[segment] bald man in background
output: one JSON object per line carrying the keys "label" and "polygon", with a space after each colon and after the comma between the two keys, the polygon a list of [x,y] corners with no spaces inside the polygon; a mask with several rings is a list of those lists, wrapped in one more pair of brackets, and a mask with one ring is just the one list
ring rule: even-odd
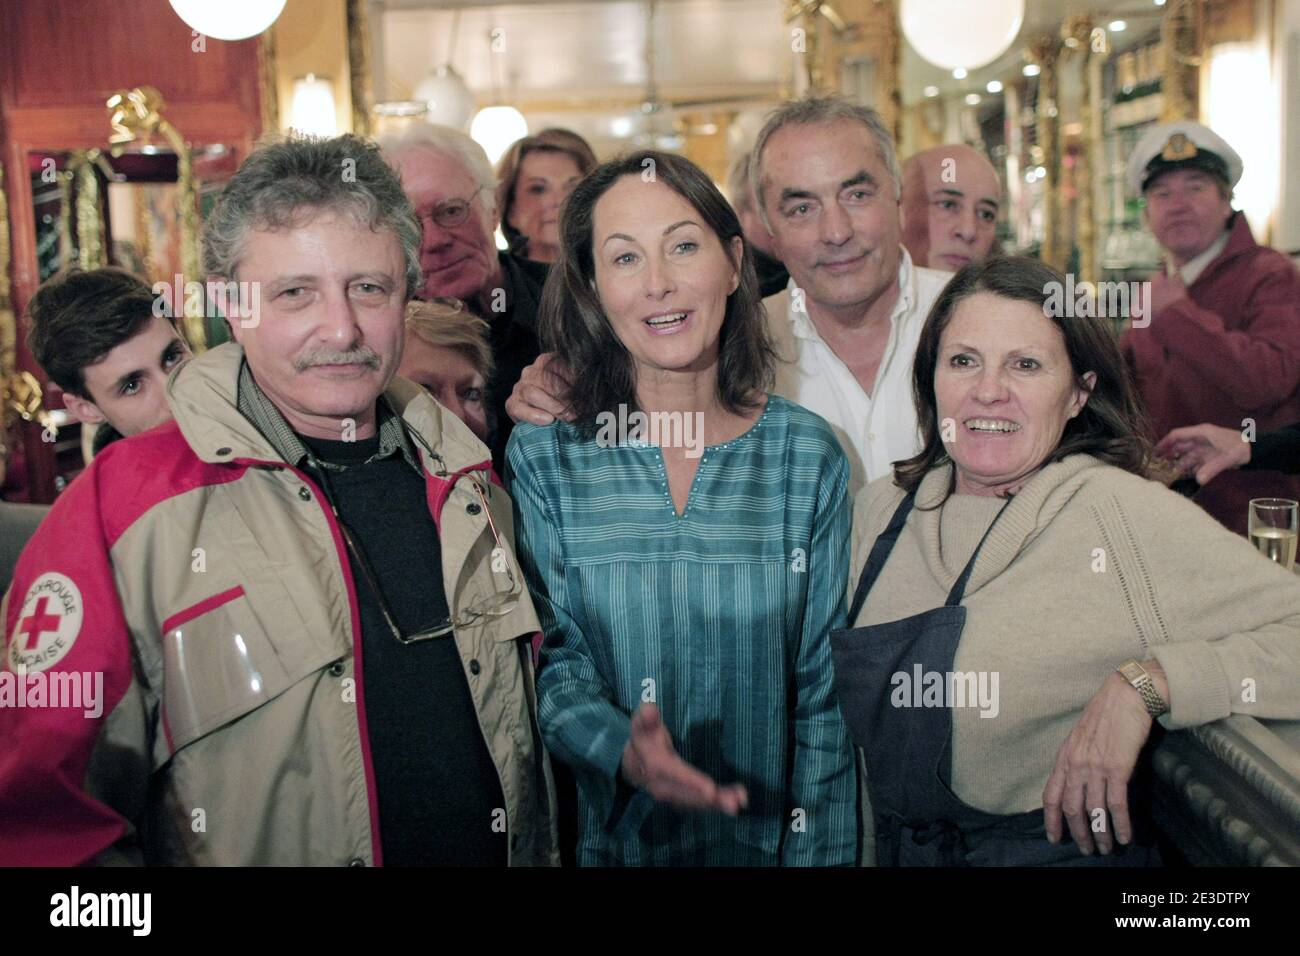
{"label": "bald man in background", "polygon": [[904,162],[901,205],[903,243],[916,264],[947,272],[955,272],[971,262],[985,259],[993,249],[1002,190],[995,168],[979,150],[963,144],[947,144],[916,153]]}

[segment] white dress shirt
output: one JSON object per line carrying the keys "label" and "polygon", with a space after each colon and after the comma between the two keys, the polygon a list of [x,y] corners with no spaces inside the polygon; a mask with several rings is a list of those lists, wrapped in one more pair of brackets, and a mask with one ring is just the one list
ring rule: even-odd
{"label": "white dress shirt", "polygon": [[906,249],[902,249],[899,271],[900,294],[892,312],[889,338],[875,380],[873,394],[865,392],[844,361],[827,345],[805,311],[794,311],[793,279],[787,289],[764,300],[770,330],[779,356],[775,392],[817,413],[832,426],[851,464],[849,494],[854,495],[865,483],[889,473],[893,462],[914,456],[922,447],[912,393],[912,368],[921,328],[938,295],[952,276],[944,272],[914,266]]}
{"label": "white dress shirt", "polygon": [[[1192,285],[1207,266],[1224,251],[1231,235],[1230,230],[1225,230],[1206,250],[1177,269],[1186,287]],[[1171,276],[1175,268],[1171,260],[1167,264],[1167,271]]]}

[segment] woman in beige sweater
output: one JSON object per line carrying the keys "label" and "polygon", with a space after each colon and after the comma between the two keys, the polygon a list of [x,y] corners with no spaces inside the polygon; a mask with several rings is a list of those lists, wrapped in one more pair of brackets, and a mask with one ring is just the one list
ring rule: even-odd
{"label": "woman in beige sweater", "polygon": [[1127,373],[1104,320],[1060,316],[1064,276],[1031,259],[999,259],[965,268],[947,287],[925,322],[913,372],[924,450],[864,490],[855,506],[851,628],[832,634],[840,706],[865,760],[878,863],[912,865],[1135,865],[1159,862],[1143,825],[1146,790],[1132,779],[1156,719],[1168,729],[1199,725],[1237,712],[1273,718],[1300,718],[1300,578],[1264,558],[1193,504],[1144,476],[1149,453]]}

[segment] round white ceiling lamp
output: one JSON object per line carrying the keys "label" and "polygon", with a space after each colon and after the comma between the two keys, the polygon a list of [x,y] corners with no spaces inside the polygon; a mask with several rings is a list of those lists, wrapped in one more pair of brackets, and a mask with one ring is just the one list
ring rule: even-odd
{"label": "round white ceiling lamp", "polygon": [[945,69],[975,69],[994,61],[1011,46],[1022,26],[1025,12],[1025,0],[981,0],[977,4],[966,0],[901,0],[900,16],[902,31],[915,51],[926,60]]}
{"label": "round white ceiling lamp", "polygon": [[231,41],[245,39],[259,35],[272,25],[284,9],[286,0],[222,0],[218,3],[207,0],[169,0],[171,6],[177,15],[192,29],[203,35],[221,40]]}
{"label": "round white ceiling lamp", "polygon": [[413,90],[413,99],[427,104],[426,119],[430,122],[441,124],[464,131],[473,115],[475,100],[465,81],[450,64],[439,67],[423,79]]}
{"label": "round white ceiling lamp", "polygon": [[494,165],[516,140],[528,135],[527,119],[514,107],[497,105],[484,108],[475,115],[470,128],[470,135],[487,153],[489,161]]}

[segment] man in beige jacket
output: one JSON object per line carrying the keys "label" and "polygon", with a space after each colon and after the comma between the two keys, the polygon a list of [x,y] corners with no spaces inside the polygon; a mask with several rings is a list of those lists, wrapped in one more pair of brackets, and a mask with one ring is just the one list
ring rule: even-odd
{"label": "man in beige jacket", "polygon": [[419,280],[419,225],[396,177],[372,146],[346,135],[332,140],[291,140],[256,150],[228,185],[206,225],[204,256],[236,338],[172,373],[167,386],[174,421],[112,446],[65,492],[24,552],[1,610],[6,637],[0,696],[0,865],[130,861],[237,865],[548,864],[556,861],[552,783],[536,726],[530,639],[539,627],[510,544],[512,505],[492,473],[485,446],[422,389],[393,375],[401,357],[404,307]]}

